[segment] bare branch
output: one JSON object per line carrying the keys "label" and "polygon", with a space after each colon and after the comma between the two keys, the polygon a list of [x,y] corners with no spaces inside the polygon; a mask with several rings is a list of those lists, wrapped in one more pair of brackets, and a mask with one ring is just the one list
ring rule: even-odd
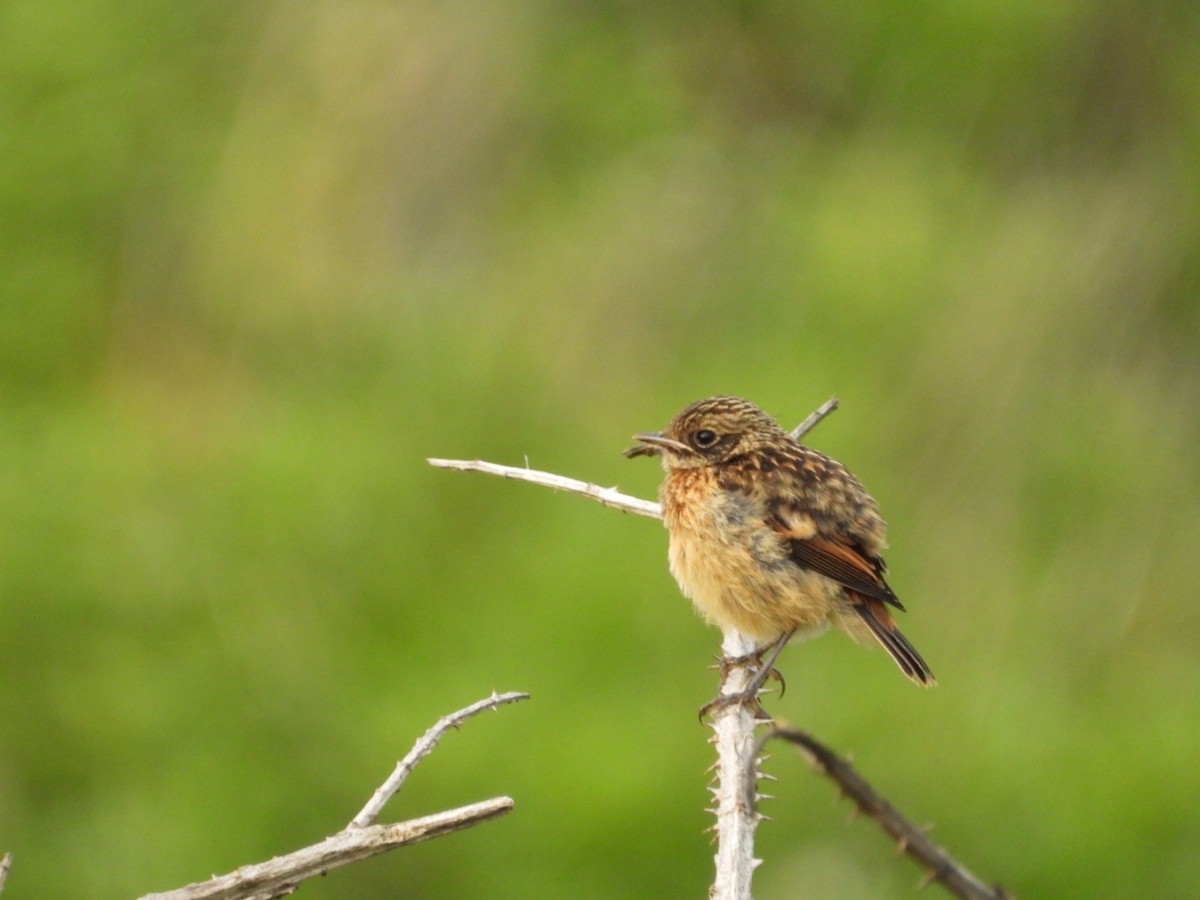
{"label": "bare branch", "polygon": [[[330,870],[402,846],[447,834],[504,815],[513,808],[513,799],[503,796],[399,823],[380,825],[374,823],[383,807],[397,791],[416,765],[433,750],[444,733],[482,711],[529,698],[527,693],[514,692],[499,694],[493,692],[491,696],[442,718],[421,737],[363,809],[342,831],[320,842],[266,862],[241,867],[233,872],[167,892],[146,895],[140,900],[266,900],[292,893],[302,881]],[[7,871],[5,867],[0,873],[0,888]]]}
{"label": "bare branch", "polygon": [[262,863],[244,866],[228,874],[168,892],[145,895],[141,900],[234,900],[238,898],[266,898],[283,896],[292,892],[301,881],[347,864],[379,854],[398,847],[436,837],[501,816],[513,808],[513,800],[507,796],[496,798],[400,823],[368,826],[364,828],[350,827],[321,842],[298,851]]}
{"label": "bare branch", "polygon": [[802,438],[826,417],[838,408],[839,402],[835,395],[815,410],[798,426],[791,433],[791,437],[800,442]]}
{"label": "bare branch", "polygon": [[468,719],[485,710],[497,708],[501,705],[528,699],[528,693],[512,692],[500,695],[494,692],[491,696],[443,718],[426,731],[364,807],[349,823],[348,828],[362,828],[374,824],[384,806],[398,790],[416,765],[434,749],[444,733],[451,728],[457,728]]}
{"label": "bare branch", "polygon": [[[986,884],[929,839],[925,832],[905,817],[856,772],[850,763],[807,733],[796,729],[776,728],[762,738],[755,749],[755,758],[759,755],[765,742],[778,738],[797,745],[815,768],[835,782],[844,794],[851,798],[860,811],[872,818],[890,835],[897,840],[899,850],[912,858],[928,872],[926,880],[939,882],[955,895],[970,900],[1013,900],[1013,895],[1000,885]],[[747,781],[744,794],[752,795],[755,789],[753,775]]]}
{"label": "bare branch", "polygon": [[10,852],[6,852],[0,859],[0,893],[2,893],[6,882],[8,874],[11,868],[12,858]]}
{"label": "bare branch", "polygon": [[653,518],[661,518],[661,508],[659,504],[620,493],[616,488],[603,488],[593,484],[537,470],[500,465],[479,460],[457,460],[430,458],[426,462],[436,467],[467,471],[476,471],[534,483],[555,489],[584,495],[609,507]]}

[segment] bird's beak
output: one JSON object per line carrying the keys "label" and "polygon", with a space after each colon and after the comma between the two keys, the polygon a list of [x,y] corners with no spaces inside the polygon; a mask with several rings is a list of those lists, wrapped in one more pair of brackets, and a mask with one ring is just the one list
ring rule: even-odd
{"label": "bird's beak", "polygon": [[689,446],[666,436],[660,432],[654,433],[643,433],[634,435],[633,439],[639,442],[639,444],[624,451],[624,455],[628,458],[659,455],[664,448],[683,453],[691,452]]}

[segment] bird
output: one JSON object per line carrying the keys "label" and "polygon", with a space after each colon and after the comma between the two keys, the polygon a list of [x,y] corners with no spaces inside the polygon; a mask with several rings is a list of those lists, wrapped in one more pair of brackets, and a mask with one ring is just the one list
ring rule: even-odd
{"label": "bird", "polygon": [[936,684],[931,668],[898,628],[892,611],[905,609],[885,578],[886,527],[875,499],[841,463],[793,438],[768,413],[739,396],[714,396],[691,404],[675,416],[664,430],[633,435],[637,444],[624,452],[627,457],[660,456],[665,474],[659,493],[664,523],[669,532],[669,568],[682,591],[706,620],[724,630],[736,629],[759,645],[755,658],[772,651],[753,683],[754,696],[783,647],[794,637],[818,633],[832,626],[843,630],[860,643],[878,642],[907,677],[923,687]]}

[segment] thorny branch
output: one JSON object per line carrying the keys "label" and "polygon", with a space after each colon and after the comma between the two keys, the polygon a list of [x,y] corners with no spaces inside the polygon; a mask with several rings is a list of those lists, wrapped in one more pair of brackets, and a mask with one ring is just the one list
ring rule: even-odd
{"label": "thorny branch", "polygon": [[[716,800],[718,852],[718,873],[710,897],[734,900],[749,898],[750,875],[759,862],[753,856],[754,828],[761,817],[754,808],[758,775],[756,762],[762,745],[753,743],[754,716],[740,705],[730,705],[713,714],[714,741],[718,746]],[[1012,900],[1005,888],[987,886],[933,843],[860,778],[849,765],[807,735],[806,739],[825,752],[821,757],[811,750],[813,757],[823,761],[816,769],[835,781],[899,843],[902,850],[930,870],[930,878],[962,896],[976,900]],[[426,461],[435,467],[486,473],[521,480],[586,496],[612,508],[661,519],[661,505],[592,484],[537,470],[505,466],[478,460],[469,461],[430,458]],[[839,406],[835,396],[816,409],[791,434],[798,441]],[[732,679],[745,677],[744,666],[724,667],[721,693],[737,693]],[[745,650],[729,651],[730,647],[744,648],[745,638],[734,631],[725,635],[726,656],[741,655]],[[855,779],[866,791],[857,795],[846,786]],[[787,739],[792,732],[777,729],[769,735]],[[908,830],[892,831],[903,821]],[[756,751],[746,756],[745,748],[754,747]]]}
{"label": "thorny branch", "polygon": [[146,895],[140,900],[266,900],[291,894],[302,881],[330,870],[398,847],[447,834],[506,814],[514,806],[511,798],[502,796],[399,823],[374,824],[383,806],[396,792],[417,763],[431,752],[446,731],[482,711],[526,699],[530,695],[522,693],[495,694],[443,718],[427,731],[350,824],[333,836],[295,852],[260,863],[241,867],[233,872],[167,892]]}
{"label": "thorny branch", "polygon": [[[804,731],[787,728],[775,728],[759,740],[754,757],[759,757],[766,743],[774,739],[780,739],[797,745],[815,769],[835,782],[843,793],[852,800],[860,811],[874,820],[897,841],[899,850],[916,861],[927,873],[923,883],[938,882],[954,894],[967,900],[1013,900],[1012,896],[1003,886],[986,884],[939,846],[929,839],[925,831],[903,815],[856,772],[850,762]],[[750,771],[744,785],[745,800],[753,806],[756,789],[754,772]]]}
{"label": "thorny branch", "polygon": [[[732,703],[715,709],[709,720],[714,733],[710,741],[717,749],[717,759],[712,768],[715,773],[715,784],[710,788],[714,802],[710,811],[715,817],[716,850],[714,880],[709,893],[710,900],[750,900],[753,874],[760,862],[754,855],[754,836],[761,817],[752,802],[746,803],[739,788],[744,773],[756,771],[757,747],[755,737],[757,704]],[[749,664],[728,665],[723,662],[719,667],[722,673],[719,694],[725,696],[745,695],[756,672]],[[721,649],[725,660],[749,660],[757,649],[754,640],[732,629],[724,633]]]}

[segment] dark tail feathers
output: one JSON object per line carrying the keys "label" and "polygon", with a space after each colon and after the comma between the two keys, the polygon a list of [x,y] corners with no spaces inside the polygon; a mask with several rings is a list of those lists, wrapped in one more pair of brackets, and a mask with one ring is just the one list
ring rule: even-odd
{"label": "dark tail feathers", "polygon": [[932,686],[937,683],[932,672],[917,650],[912,646],[900,631],[889,613],[880,601],[859,596],[854,606],[855,611],[869,628],[871,632],[908,678],[923,686]]}

